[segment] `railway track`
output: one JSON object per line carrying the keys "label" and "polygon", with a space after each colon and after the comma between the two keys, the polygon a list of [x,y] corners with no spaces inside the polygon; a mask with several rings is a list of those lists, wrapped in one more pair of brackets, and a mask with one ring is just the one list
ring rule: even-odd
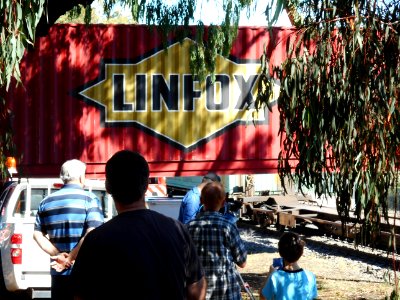
{"label": "railway track", "polygon": [[[400,258],[396,255],[392,256],[393,249],[389,247],[390,231],[390,225],[386,224],[382,224],[381,229],[381,234],[374,245],[360,238],[360,226],[350,221],[344,228],[335,208],[329,207],[324,207],[303,202],[302,204],[295,196],[288,196],[274,195],[272,196],[240,197],[234,201],[242,202],[239,217],[239,223],[243,226],[251,226],[255,229],[259,230],[263,230],[269,234],[274,234],[279,236],[284,229],[293,230],[303,235],[308,242],[311,242],[322,247],[324,243],[332,246],[340,243],[340,247],[349,252],[354,251],[354,255],[363,252],[367,256],[378,256],[387,261],[395,258],[397,263]],[[395,232],[399,232],[400,228],[400,219],[392,217],[391,221],[394,226]],[[395,239],[397,247],[395,252],[398,253],[400,249],[400,234],[395,234]]]}
{"label": "railway track", "polygon": [[[341,256],[368,263],[381,268],[389,268],[393,265],[393,261],[398,267],[400,264],[400,257],[397,253],[393,254],[392,252],[385,250],[368,246],[356,245],[352,239],[344,239],[335,235],[325,234],[319,230],[314,228],[305,226],[306,227],[287,228],[284,230],[290,230],[296,232],[301,235],[306,242],[308,248],[324,255]],[[262,236],[267,236],[279,239],[283,231],[280,227],[278,230],[275,226],[263,227],[249,220],[241,219],[237,223],[239,228],[250,230],[252,230]]]}

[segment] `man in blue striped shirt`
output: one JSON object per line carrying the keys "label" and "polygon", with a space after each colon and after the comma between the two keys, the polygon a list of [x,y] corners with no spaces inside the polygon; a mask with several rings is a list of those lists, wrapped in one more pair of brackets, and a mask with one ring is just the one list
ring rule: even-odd
{"label": "man in blue striped shirt", "polygon": [[73,299],[72,290],[70,283],[70,275],[72,266],[81,245],[86,234],[95,228],[104,223],[104,217],[99,199],[94,194],[83,189],[85,181],[86,164],[76,159],[65,161],[61,168],[60,177],[64,184],[61,189],[53,193],[47,197],[40,203],[36,219],[34,230],[34,239],[43,250],[51,256],[51,289],[52,299],[62,300]]}

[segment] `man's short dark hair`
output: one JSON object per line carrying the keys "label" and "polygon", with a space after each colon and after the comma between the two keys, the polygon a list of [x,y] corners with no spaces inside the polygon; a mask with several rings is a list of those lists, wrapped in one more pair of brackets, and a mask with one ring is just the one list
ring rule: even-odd
{"label": "man's short dark hair", "polygon": [[105,169],[106,175],[106,189],[113,197],[117,201],[124,204],[129,204],[139,200],[143,197],[148,187],[149,175],[149,167],[147,162],[143,156],[136,152],[128,150],[122,150],[117,152],[107,161]]}
{"label": "man's short dark hair", "polygon": [[217,174],[213,172],[210,172],[205,175],[204,174],[203,181],[206,180],[210,180],[216,182],[221,182],[221,178]]}

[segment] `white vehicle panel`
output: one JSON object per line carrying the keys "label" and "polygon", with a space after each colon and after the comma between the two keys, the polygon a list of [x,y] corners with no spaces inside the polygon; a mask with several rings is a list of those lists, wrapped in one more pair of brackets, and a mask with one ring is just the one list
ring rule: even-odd
{"label": "white vehicle panel", "polygon": [[[50,267],[50,256],[40,248],[33,238],[34,226],[36,215],[40,201],[57,189],[63,185],[60,179],[26,179],[10,186],[9,192],[5,198],[5,193],[1,195],[0,202],[1,209],[0,220],[0,241],[1,269],[4,281],[5,288],[11,292],[19,290],[32,290],[32,297],[50,298],[50,288],[51,284]],[[176,219],[178,216],[181,199],[173,199],[166,197],[149,197],[146,201],[148,208],[159,212]],[[106,221],[116,215],[116,211],[113,203],[112,197],[105,192],[104,181],[88,180],[85,189],[92,191],[98,196],[102,205],[104,212]],[[11,260],[11,250],[17,248],[22,250],[22,259],[21,264],[13,264]],[[14,234],[21,234],[22,238],[21,244],[12,244],[11,239]]]}

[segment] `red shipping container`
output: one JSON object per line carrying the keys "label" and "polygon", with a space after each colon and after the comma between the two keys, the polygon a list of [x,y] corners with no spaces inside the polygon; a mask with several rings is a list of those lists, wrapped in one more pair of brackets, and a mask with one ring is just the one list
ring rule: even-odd
{"label": "red shipping container", "polygon": [[10,104],[13,114],[12,122],[19,158],[19,176],[26,177],[58,176],[61,164],[68,159],[77,158],[87,163],[88,178],[104,178],[104,164],[114,152],[123,149],[138,151],[144,155],[150,164],[151,176],[184,176],[201,175],[208,170],[214,170],[221,174],[241,174],[276,173],[277,159],[279,152],[279,115],[276,102],[272,102],[273,111],[260,112],[256,120],[246,108],[249,101],[255,100],[260,69],[260,60],[265,44],[272,64],[277,64],[284,59],[287,37],[294,32],[290,29],[274,28],[274,39],[270,41],[268,31],[263,27],[241,27],[229,58],[218,57],[216,61],[216,81],[212,85],[208,79],[201,81],[192,75],[189,65],[189,49],[194,40],[189,37],[180,42],[172,38],[168,42],[168,48],[164,49],[160,35],[145,25],[54,25],[46,37],[38,38],[33,49],[27,52],[21,64],[22,86],[11,86],[6,97]]}

